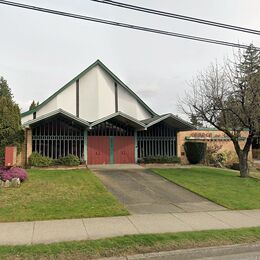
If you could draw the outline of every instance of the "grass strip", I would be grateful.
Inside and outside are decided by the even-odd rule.
[[[22,246],[0,246],[0,258],[3,259],[91,259],[101,257],[123,256],[127,255],[143,253],[163,251],[197,247],[214,246],[227,245],[245,243],[252,243],[260,241],[260,227],[256,227],[254,228],[233,229],[190,232],[160,234],[132,235],[112,238],[108,239],[92,240],[46,244]]]
[[[30,169],[28,172],[29,176],[28,180],[23,183],[20,188],[0,188],[0,222],[29,221],[41,220],[64,219],[115,216],[125,215],[129,214],[126,208],[108,191],[97,177],[90,171],[86,169],[72,170],[48,170]]]
[[[203,167],[194,167],[190,168],[159,169],[153,169],[153,172],[185,188],[229,209],[239,210],[246,209],[260,209],[260,179],[248,178],[240,178],[238,172],[234,171],[215,168]]]

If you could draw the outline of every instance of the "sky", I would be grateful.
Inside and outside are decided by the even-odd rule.
[[[92,63],[99,59],[155,111],[160,114],[166,113],[181,114],[177,107],[178,99],[185,97],[185,92],[189,91],[189,82],[199,73],[204,70],[213,62],[222,62],[224,58],[231,57],[237,50],[232,48],[160,35],[121,28],[26,10],[0,5],[0,75],[7,79],[14,95],[15,101],[20,105],[22,112],[27,111],[32,100],[42,102]],[[98,3],[88,0],[17,0],[17,2],[106,19],[197,36],[211,38],[245,44],[252,43],[260,48],[260,36],[202,25],[133,11]],[[221,0],[215,1],[201,0],[120,0],[123,2],[174,13],[260,30],[260,0]]]

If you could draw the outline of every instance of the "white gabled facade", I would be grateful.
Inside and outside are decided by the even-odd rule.
[[[69,113],[89,122],[93,122],[116,112],[120,111],[138,120],[143,120],[149,118],[155,114],[150,108],[143,103],[133,92],[99,61],[97,61],[52,96],[37,107],[34,111],[28,112],[22,114],[22,122],[23,124],[32,119],[39,117],[59,109],[61,109]],[[78,81],[78,101],[77,98],[77,79]],[[78,116],[77,113],[77,106],[78,108]]]
[[[25,157],[28,164],[31,152],[36,152],[42,155],[55,159],[72,154],[76,156],[83,162],[90,164],[136,163],[138,159],[150,157],[163,156],[169,157],[176,156],[176,135],[178,130],[185,129],[193,129],[190,125],[174,115],[168,114],[160,116],[155,113],[130,89],[101,62],[98,60],[33,110],[26,112],[22,114],[22,121],[23,125],[26,129],[26,146]]]

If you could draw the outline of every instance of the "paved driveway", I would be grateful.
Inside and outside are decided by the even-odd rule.
[[[161,177],[154,174],[148,170],[136,165],[126,167],[124,166],[109,166],[91,167],[92,169],[111,193],[121,201],[132,214],[157,213],[182,212],[209,211],[222,210],[226,209],[197,195],[175,184],[168,181]]]

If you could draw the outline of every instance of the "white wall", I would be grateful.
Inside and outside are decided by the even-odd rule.
[[[96,119],[99,119],[113,113],[115,113],[115,88],[114,81],[104,70],[99,67],[98,68],[97,72],[98,78],[98,93],[99,97],[98,102],[98,118]]]
[[[57,99],[57,107],[62,109],[76,116],[76,82],[75,82],[72,84],[60,93],[58,94]]]
[[[36,112],[36,116],[37,118],[41,116],[51,112],[58,109],[57,104],[57,96],[55,97],[42,107]]]
[[[90,122],[94,121],[109,115],[115,112],[115,96],[114,82],[112,78],[102,69],[98,66],[91,70],[79,80],[79,117],[84,119]]]
[[[37,118],[44,115],[49,113],[55,110],[57,110],[57,96],[54,98],[42,107],[36,112],[36,118]],[[23,124],[27,122],[28,121],[33,119],[33,113],[32,113],[29,115],[25,116],[21,118],[21,123]]]
[[[86,74],[79,80],[79,117],[88,121],[91,122],[95,121],[98,117],[98,108],[97,110],[98,102],[98,98],[97,77],[97,67],[94,67]]]
[[[119,111],[123,112],[139,120],[142,120],[151,117],[150,113],[145,109],[142,106],[136,99],[136,98],[131,95],[128,91],[121,86],[119,86],[118,89],[118,101]]]
[[[139,105],[141,104],[137,102],[137,119],[140,120],[146,119],[151,117],[151,113],[147,111],[147,110],[142,107],[144,106]]]
[[[23,124],[28,121],[33,119],[33,114],[32,113],[30,114],[25,116],[21,118],[21,123]]]
[[[92,122],[116,112],[115,111],[115,87],[113,78],[105,71],[100,66],[96,66],[79,79],[79,117],[87,121]],[[62,109],[76,116],[76,82],[74,82],[41,108],[37,111],[36,118],[58,109]],[[125,89],[122,86],[118,85],[118,110],[139,120],[141,120],[151,117],[150,113],[140,104],[134,96],[133,96]],[[23,123],[34,118],[32,114],[21,119]]]

